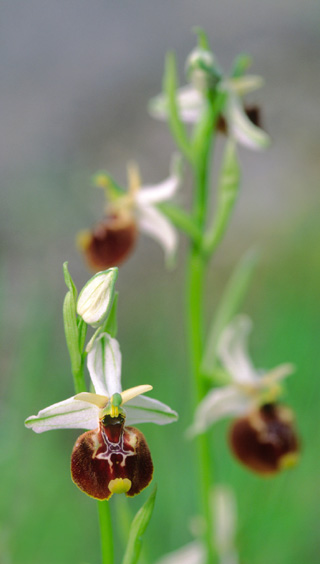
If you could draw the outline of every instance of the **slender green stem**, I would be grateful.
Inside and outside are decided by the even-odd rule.
[[[99,520],[100,526],[101,540],[102,564],[114,564],[114,548],[113,543],[112,524],[111,517],[110,506],[108,501],[98,501]]]
[[[195,404],[196,405],[202,400],[206,392],[206,385],[201,375],[200,370],[201,362],[203,351],[203,291],[205,267],[205,261],[194,246],[190,253],[188,268],[188,285],[187,289],[188,295],[189,339],[189,344],[193,375]],[[197,460],[199,461],[198,476],[201,494],[200,495],[201,510],[206,522],[206,529],[204,532],[204,538],[207,549],[207,564],[214,564],[215,560],[215,553],[213,543],[213,520],[212,509],[210,505],[210,491],[213,480],[213,473],[210,461],[210,447],[208,436],[204,434],[197,438]]]

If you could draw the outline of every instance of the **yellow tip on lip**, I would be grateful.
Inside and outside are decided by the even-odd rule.
[[[112,494],[116,493],[119,494],[123,493],[127,493],[131,487],[132,483],[128,478],[124,478],[124,479],[120,478],[116,478],[116,479],[110,481],[108,485],[109,490]]]
[[[293,468],[297,464],[299,457],[298,453],[288,453],[281,458],[280,463],[280,468],[283,470]]]
[[[92,236],[91,232],[88,230],[81,230],[76,236],[76,245],[78,249],[82,251],[86,251],[88,248],[91,242]]]
[[[154,388],[150,385],[141,385],[126,390],[121,393],[122,400],[122,404],[126,403],[127,402],[137,396],[149,391],[153,389]]]

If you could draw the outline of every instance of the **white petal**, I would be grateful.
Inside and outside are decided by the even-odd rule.
[[[249,357],[247,347],[248,335],[251,330],[252,326],[251,320],[245,316],[239,315],[226,327],[221,336],[218,346],[218,355],[222,363],[232,378],[234,382],[242,384],[254,384],[257,378],[257,372],[254,368]]]
[[[77,303],[77,313],[83,318],[86,323],[95,327],[101,325],[107,316],[112,303],[114,286],[118,273],[118,268],[111,268],[109,270],[97,273],[94,277],[90,279],[80,292]]]
[[[177,233],[175,229],[166,217],[157,209],[151,206],[142,206],[139,208],[138,221],[140,230],[155,239],[163,247],[167,262],[171,261],[174,257],[176,251],[178,240]]]
[[[203,545],[198,541],[194,541],[175,551],[170,553],[159,560],[158,560],[156,564],[205,564],[205,551]]]
[[[95,406],[91,405],[86,402],[76,400],[72,397],[68,399],[48,407],[40,411],[37,416],[30,416],[25,422],[26,427],[33,429],[36,433],[41,433],[45,431],[56,429],[76,428],[89,429],[94,429],[98,427],[98,423],[99,409]]]
[[[267,148],[270,143],[270,138],[264,131],[253,124],[246,115],[241,103],[235,96],[233,97],[230,96],[227,114],[227,118],[230,134],[241,144],[253,150],[259,150]]]
[[[196,90],[192,85],[187,85],[177,91],[177,103],[181,120],[186,123],[196,123],[200,118],[202,113],[206,107],[206,103],[200,91]],[[155,119],[166,120],[168,117],[168,103],[165,95],[161,94],[150,101],[149,108],[150,113]]]
[[[87,364],[91,379],[96,393],[100,395],[111,397],[114,393],[121,393],[121,354],[119,344],[117,340],[110,337],[107,333],[102,333],[95,341],[87,357]]]
[[[172,175],[164,181],[153,186],[143,186],[138,192],[136,196],[136,202],[138,206],[141,204],[146,205],[159,203],[171,199],[175,195],[178,189],[180,181],[178,175]]]
[[[243,96],[260,88],[264,85],[264,80],[261,76],[255,75],[243,75],[245,76],[235,77],[226,80],[222,86],[234,92],[239,96]]]
[[[178,414],[165,404],[155,399],[146,396],[140,395],[129,401],[123,408],[126,413],[126,424],[130,425],[147,422],[150,422],[162,425],[174,422],[178,419]]]
[[[265,386],[269,384],[271,385],[278,382],[282,380],[295,371],[295,365],[288,363],[287,364],[283,364],[262,375],[260,379],[261,385]]]
[[[202,433],[218,420],[228,416],[235,416],[243,414],[249,409],[251,401],[247,396],[234,386],[232,385],[210,391],[198,406],[196,410],[193,424],[187,431],[187,435],[190,437]]]
[[[150,385],[140,385],[127,389],[121,393],[122,400],[122,404],[126,403],[132,399],[144,393],[152,390],[154,388]]]

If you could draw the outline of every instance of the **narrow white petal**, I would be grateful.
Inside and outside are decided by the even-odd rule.
[[[41,433],[48,430],[72,428],[93,429],[97,428],[98,422],[99,411],[97,407],[86,402],[78,401],[72,397],[70,398],[39,411],[38,415],[29,417],[25,422],[26,427],[30,428],[36,432]]]
[[[122,404],[126,403],[137,396],[149,391],[150,391],[154,388],[150,385],[141,385],[134,387],[126,390],[121,393],[122,400]]]
[[[170,262],[174,257],[177,248],[178,238],[176,230],[165,216],[153,206],[139,206],[138,221],[140,230],[155,239],[163,247],[167,261]]]
[[[191,85],[187,85],[177,91],[177,103],[181,120],[186,123],[196,123],[200,118],[202,113],[206,107],[206,103],[201,93]],[[152,117],[162,120],[167,120],[168,116],[168,104],[166,96],[162,94],[152,99],[149,105],[149,110]]]
[[[190,437],[202,433],[218,420],[228,416],[235,416],[240,415],[246,412],[250,406],[250,399],[236,387],[232,385],[210,391],[198,406],[196,410],[193,425],[188,429],[187,434]]]
[[[175,551],[168,554],[156,562],[156,564],[205,564],[205,549],[200,541],[194,541]]]
[[[243,75],[245,76],[235,77],[226,80],[222,86],[227,88],[235,93],[239,96],[243,96],[260,88],[264,85],[264,80],[261,76],[255,75]]]
[[[110,337],[107,333],[102,333],[95,341],[87,357],[87,364],[91,379],[96,393],[100,395],[111,397],[114,393],[121,393],[121,354],[119,344],[117,340]]]
[[[242,384],[254,384],[257,377],[257,372],[254,368],[249,357],[247,347],[248,335],[251,330],[252,326],[251,320],[247,316],[239,315],[226,327],[221,336],[218,346],[218,355],[222,363],[232,378],[234,382]]]
[[[136,200],[137,205],[146,205],[159,203],[171,199],[175,195],[178,189],[180,181],[178,175],[171,175],[164,181],[160,183],[156,184],[152,186],[142,186],[141,190],[137,191]]]
[[[262,375],[260,379],[262,385],[265,386],[266,384],[270,384],[271,385],[282,380],[295,371],[295,367],[293,364],[287,363],[288,364],[283,364],[276,367],[270,371]]]
[[[100,409],[104,408],[108,403],[109,399],[107,396],[104,396],[92,393],[84,392],[80,393],[73,397],[75,400],[85,402],[92,404],[96,406]]]
[[[174,422],[178,419],[178,414],[165,404],[155,399],[141,395],[140,395],[127,402],[123,408],[126,413],[126,424],[131,425],[147,422],[157,423],[155,424],[163,425]]]
[[[264,131],[253,124],[246,115],[241,103],[235,96],[234,97],[230,97],[228,110],[227,113],[228,114],[227,118],[230,134],[241,144],[253,150],[261,150],[267,148],[270,143],[270,138]]]

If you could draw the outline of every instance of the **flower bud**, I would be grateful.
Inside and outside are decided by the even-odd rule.
[[[212,53],[208,50],[197,46],[190,54],[186,62],[186,73],[188,78],[198,90],[202,91],[210,88],[214,89],[220,78],[220,74],[217,69],[215,63],[215,59]]]
[[[120,413],[118,417],[105,416],[100,422],[99,430],[88,431],[79,437],[74,447],[71,458],[71,469],[72,479],[79,488],[90,496],[100,500],[109,499],[113,493],[124,493],[130,497],[136,495],[150,483],[153,473],[153,465],[149,449],[143,434],[137,429],[130,427],[124,427],[124,416]]]
[[[83,319],[86,323],[95,327],[101,325],[107,317],[113,300],[114,292],[114,285],[118,275],[118,268],[112,268],[106,271],[100,272],[90,279],[80,292],[77,303],[77,312]]]
[[[91,232],[86,232],[78,237],[78,242],[81,249],[84,253],[90,267],[94,270],[104,270],[122,263],[131,252],[134,247],[138,233],[136,224],[131,215],[117,214],[113,214],[104,220]]]
[[[276,473],[282,469],[293,466],[297,461],[299,450],[299,444],[294,425],[294,417],[292,411],[284,406],[273,404],[265,404],[247,415],[234,421],[231,427],[229,435],[229,441],[231,449],[236,458],[248,468],[257,473],[263,475],[271,475]]]

